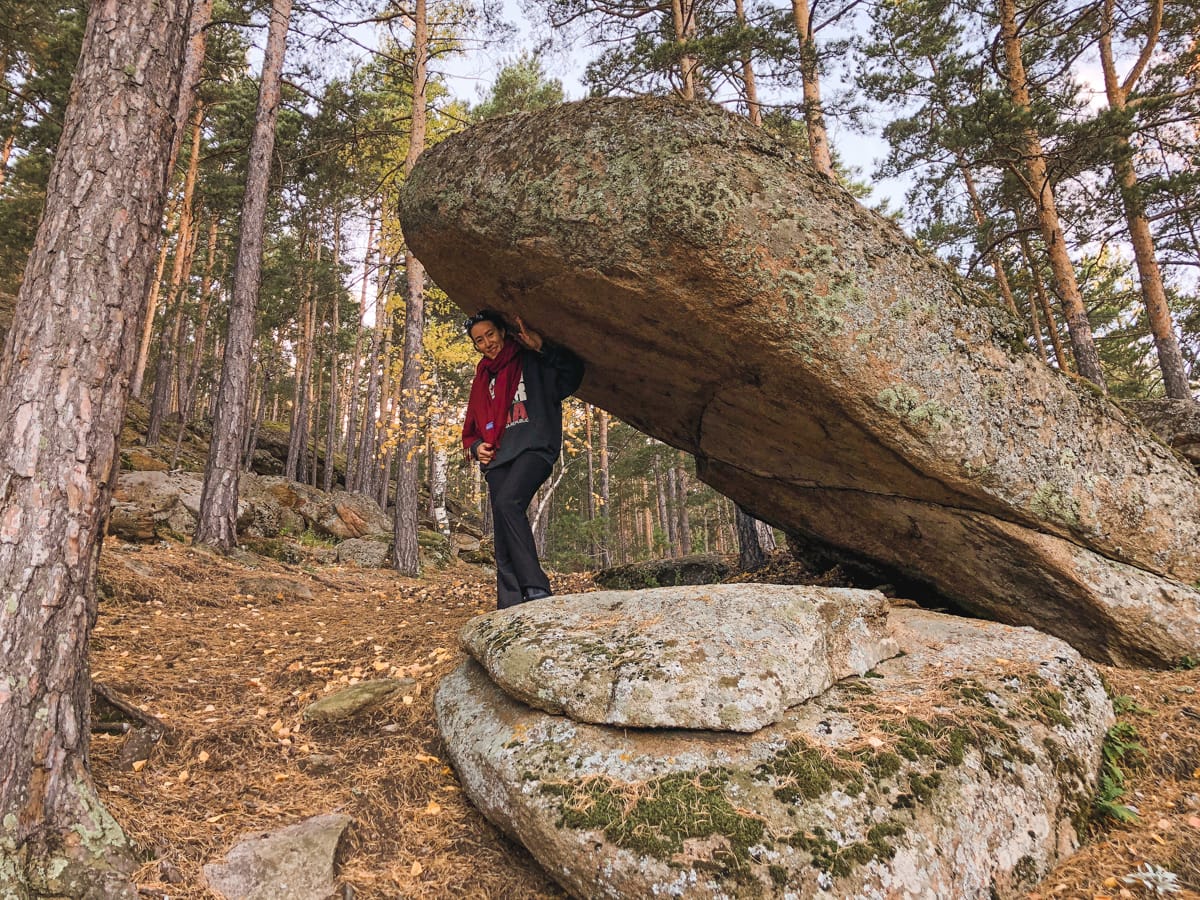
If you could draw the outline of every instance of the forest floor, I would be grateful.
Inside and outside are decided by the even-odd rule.
[[[145,898],[214,898],[204,886],[201,865],[220,858],[242,835],[279,829],[316,814],[340,811],[354,818],[339,856],[339,880],[346,898],[559,898],[565,896],[524,850],[485,821],[463,794],[435,730],[432,688],[463,659],[456,635],[466,620],[494,608],[494,585],[480,568],[459,564],[409,580],[386,570],[287,564],[248,554],[229,559],[170,543],[131,545],[110,539],[101,558],[102,600],[91,651],[94,680],[165,723],[168,732],[137,772],[118,763],[122,735],[93,734],[92,767],[101,797],[144,855],[137,881]],[[1122,880],[1147,863],[1176,874],[1182,898],[1200,899],[1200,669],[1155,672],[1100,667],[1125,713],[1146,753],[1126,755],[1124,801],[1138,809],[1137,822],[1099,826],[1081,849],[1028,895],[1032,898],[1135,898],[1157,896],[1151,888]],[[380,677],[409,677],[416,681],[369,715],[320,727],[300,722],[305,705],[339,686]],[[589,575],[551,576],[558,594],[595,589]],[[273,592],[246,593],[247,579],[268,575],[292,581]]]

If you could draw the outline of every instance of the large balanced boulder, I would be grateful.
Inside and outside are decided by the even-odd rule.
[[[530,327],[578,352],[588,365],[581,396],[696,457],[699,476],[761,519],[916,582],[981,616],[1048,629],[1097,660],[1166,663],[1200,650],[1200,476],[1190,466],[1088,384],[1051,369],[1025,347],[1019,323],[1000,305],[915,246],[892,222],[866,209],[778,140],[714,106],[668,99],[601,99],[487,121],[423,153],[401,196],[401,219],[408,244],[451,298],[470,311],[489,305],[522,315]]]
[[[830,588],[738,584],[716,586],[704,591],[686,587],[662,588],[637,593],[610,591],[554,598],[497,611],[470,621],[461,634],[464,646],[507,693],[547,712],[564,712],[576,720],[625,727],[702,728],[749,733],[781,719],[788,708],[820,694],[841,678],[864,674],[899,651],[887,630],[887,600],[879,593]]]
[[[1075,849],[1094,794],[1101,744],[1113,714],[1097,672],[1064,642],[1032,630],[902,608],[889,616],[901,654],[880,663],[864,677],[848,677],[755,733],[626,728],[584,723],[527,706],[499,687],[473,659],[441,681],[434,698],[439,731],[468,796],[491,821],[521,842],[574,897],[952,897],[964,899],[1019,896]],[[628,594],[622,617],[634,621],[653,612],[639,607],[640,592]]]

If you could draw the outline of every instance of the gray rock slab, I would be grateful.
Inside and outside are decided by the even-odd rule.
[[[1096,671],[1064,642],[1029,629],[951,617],[920,610],[894,609],[889,617],[903,654],[877,665],[872,677],[845,679],[820,696],[791,709],[782,721],[750,734],[625,729],[581,723],[531,708],[498,688],[472,659],[441,681],[434,698],[439,731],[468,796],[490,820],[522,843],[570,894],[586,898],[678,897],[697,898],[954,898],[960,900],[1018,896],[1075,849],[1093,797],[1102,740],[1114,716]]]
[[[549,712],[565,714],[579,721],[631,727],[691,728],[751,732],[782,718],[787,708],[819,694],[840,678],[863,674],[898,651],[887,629],[887,600],[877,592],[803,586],[732,584],[565,595],[490,613],[470,621],[462,630],[463,645],[499,686],[518,699]]]
[[[338,844],[352,818],[341,814],[325,814],[271,833],[247,835],[227,853],[225,862],[205,864],[203,872],[210,888],[220,896],[232,900],[325,900],[334,892],[334,860]]]
[[[336,549],[338,562],[348,562],[363,567],[379,568],[386,565],[389,552],[389,545],[383,542],[359,538],[351,538],[340,542]]]
[[[333,722],[353,717],[378,705],[398,689],[413,683],[412,679],[382,679],[362,682],[356,685],[352,685],[320,699],[307,706],[302,714],[305,721],[314,722]]]

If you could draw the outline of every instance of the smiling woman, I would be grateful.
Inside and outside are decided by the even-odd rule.
[[[495,531],[498,607],[503,608],[551,595],[549,582],[540,565],[526,511],[533,495],[549,476],[562,444],[561,401],[578,388],[583,376],[583,362],[569,350],[546,341],[517,317],[512,329],[500,313],[486,309],[468,319],[464,326],[476,349],[482,354],[473,382],[462,435],[464,451],[482,466],[487,481]]]

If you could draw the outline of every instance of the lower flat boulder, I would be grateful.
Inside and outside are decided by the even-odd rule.
[[[954,897],[963,900],[1014,895],[1034,884],[1075,848],[1093,796],[1102,741],[1113,714],[1096,671],[1063,641],[1026,629],[900,608],[889,615],[902,655],[878,664],[871,677],[846,679],[754,734],[622,729],[578,722],[532,708],[508,695],[471,659],[442,681],[434,698],[439,730],[468,796],[491,821],[524,844],[552,877],[574,896],[591,898],[652,897]]]
[[[789,708],[821,693],[841,678],[864,674],[899,651],[887,628],[887,600],[877,592],[819,587],[733,584],[565,595],[501,610],[474,619],[463,628],[462,641],[468,651],[507,693],[547,712],[564,712],[575,720],[623,727],[692,728],[749,733],[781,719]]]

